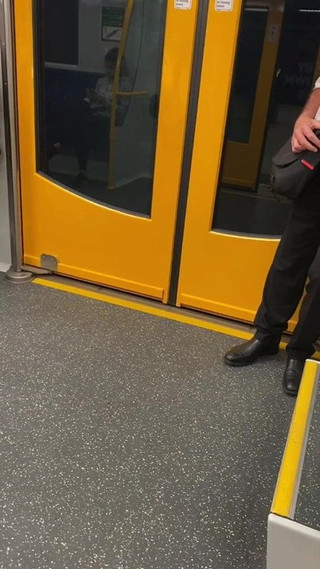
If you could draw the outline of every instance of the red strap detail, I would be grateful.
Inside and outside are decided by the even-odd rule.
[[[302,164],[311,170],[314,170],[314,166],[307,161],[303,159],[301,161]]]

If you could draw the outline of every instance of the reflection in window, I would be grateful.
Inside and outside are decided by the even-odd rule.
[[[92,2],[86,1],[36,0],[37,76],[37,125],[38,169],[56,181],[94,200],[140,214],[150,215],[151,209],[158,112],[166,9],[166,0],[104,0]],[[61,42],[61,22],[68,22],[69,29],[73,26],[73,32],[67,41]]]
[[[78,4],[78,0],[57,0],[53,2],[50,0],[44,0],[42,7],[43,11],[42,19],[46,22],[50,22],[50,26],[46,26],[46,33],[44,36],[44,53],[46,62],[64,64],[78,65],[78,61]],[[59,30],[59,41],[57,41],[57,30]]]
[[[268,16],[268,8],[261,8],[247,7],[245,9],[238,42],[237,53],[237,63],[235,69],[233,89],[233,93],[230,104],[228,130],[228,139],[233,141],[244,142],[249,141],[252,118],[256,95],[257,82],[259,77],[260,65]]]
[[[277,29],[271,26],[265,31],[265,18],[267,13],[253,8],[251,2],[245,3],[239,38],[240,44],[235,65],[233,88],[229,108],[228,126],[224,157],[222,162],[220,184],[218,189],[212,229],[254,235],[279,236],[283,231],[291,204],[283,199],[279,200],[271,193],[269,183],[272,157],[291,134],[294,123],[314,84],[320,44],[320,14],[318,0],[287,0],[278,48],[277,61],[272,73],[273,81],[266,124],[258,151],[259,162],[254,183],[248,187],[240,179],[232,184],[232,163],[228,160],[229,144],[233,145],[233,161],[241,160],[245,149],[249,152],[249,157],[255,153],[256,147],[252,125],[252,117],[254,105],[259,106],[259,99],[256,95],[256,86],[260,75],[264,46],[275,42]],[[258,129],[265,118],[258,114]],[[255,19],[257,24],[254,30],[250,30]],[[266,81],[263,88],[267,88]]]

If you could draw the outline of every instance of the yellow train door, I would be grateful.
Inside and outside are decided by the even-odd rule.
[[[306,10],[303,0],[222,0],[100,0],[14,0],[15,16],[24,263],[57,273],[252,323],[260,299],[263,283],[289,212],[289,203],[275,199],[268,185],[271,156],[291,133],[292,126],[310,90],[319,62],[319,37],[315,14],[320,13],[314,0]]]
[[[51,270],[57,273],[109,286],[166,301],[168,294],[174,234],[187,115],[190,81],[197,14],[197,3],[186,7],[186,3],[161,0],[119,0],[96,2],[84,0],[14,0],[16,45],[24,260],[26,264]]]
[[[272,156],[291,134],[293,125],[312,87],[319,46],[319,5],[311,1],[307,11],[304,0],[284,3],[275,0],[269,3],[268,14],[261,10],[262,2],[257,2],[256,20],[262,23],[254,32],[255,44],[244,32],[247,14],[253,9],[252,1],[241,2],[209,2],[208,17],[195,139],[183,241],[177,301],[179,305],[189,307],[252,323],[261,298],[263,285],[290,208],[289,202],[279,200],[271,193],[269,183]],[[260,133],[250,162],[250,146],[232,149],[234,163],[231,163],[230,128],[231,121],[236,135],[255,128],[252,110],[263,105],[259,124]],[[268,100],[254,100],[261,95],[261,68],[266,71],[266,55],[271,50],[273,54],[264,78],[264,92],[269,93]],[[255,191],[244,189],[253,172],[256,178],[257,161],[261,164]],[[255,64],[256,87],[253,101],[249,79],[251,74],[246,67]],[[244,167],[235,184],[228,185],[237,167]],[[265,127],[267,111],[269,119],[263,146],[261,142],[261,134]],[[252,56],[242,57],[247,51],[247,46],[251,46]],[[241,100],[241,81],[246,100]],[[278,61],[273,52],[278,43]],[[248,43],[239,49],[239,40]],[[275,27],[271,33],[270,24],[271,20]]]

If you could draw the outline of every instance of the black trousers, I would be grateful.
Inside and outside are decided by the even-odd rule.
[[[320,176],[317,176],[299,198],[293,204],[286,228],[280,242],[266,281],[262,301],[257,313],[254,324],[257,330],[257,337],[261,339],[271,337],[278,341],[283,331],[287,329],[288,322],[295,311],[303,294],[308,275],[309,281],[306,287],[306,294],[300,312],[298,322],[286,350],[289,356],[304,359],[310,357],[314,352],[314,343],[320,336],[320,249],[317,255],[320,244]]]
[[[105,161],[108,162],[110,123],[110,118],[97,111],[92,110],[87,102],[83,100],[64,103],[59,109],[55,108],[47,115],[47,136],[49,149],[55,143],[59,142],[63,144],[71,144],[75,151],[77,157],[79,170],[86,170],[90,153],[93,148],[100,152],[105,157]]]
[[[80,112],[78,116],[77,121],[74,127],[74,146],[78,162],[79,170],[86,171],[90,153],[93,147],[97,147],[100,151],[104,152],[106,162],[108,160],[109,146],[110,118],[106,116],[100,115],[93,112],[88,108],[84,112]]]

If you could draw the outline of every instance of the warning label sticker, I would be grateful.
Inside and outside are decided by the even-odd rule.
[[[175,8],[177,9],[184,10],[188,10],[192,8],[192,0],[175,0]]]
[[[234,0],[215,0],[215,10],[218,11],[232,11],[233,9]]]

